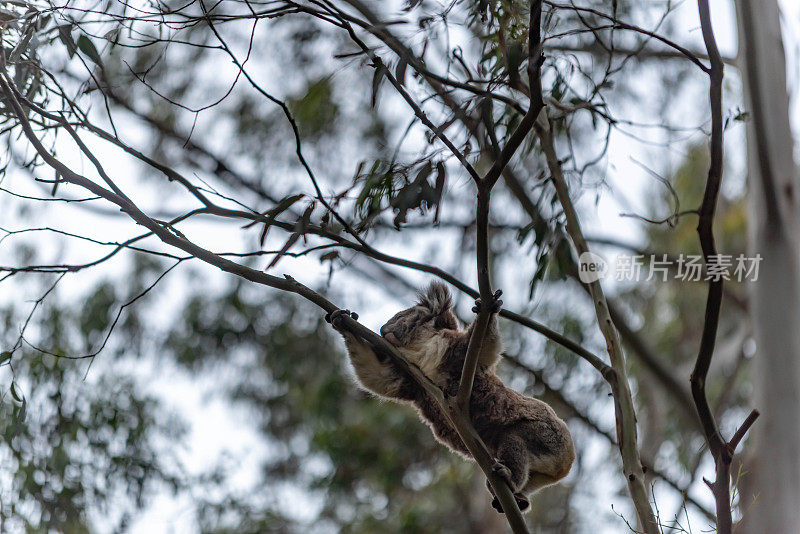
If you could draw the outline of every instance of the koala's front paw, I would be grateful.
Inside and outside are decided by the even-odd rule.
[[[494,294],[489,304],[488,308],[491,314],[498,313],[502,307],[503,301],[499,298],[502,294],[502,290],[497,290]],[[475,314],[480,313],[483,306],[482,299],[475,299],[475,306],[471,309]]]
[[[341,330],[342,324],[342,315],[348,316],[355,320],[359,317],[357,313],[344,309],[339,309],[325,315],[325,320],[332,325],[334,329]]]

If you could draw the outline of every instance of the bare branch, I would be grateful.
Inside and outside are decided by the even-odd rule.
[[[602,287],[598,281],[593,281],[589,286],[599,327],[606,341],[607,348],[614,373],[614,379],[610,381],[615,402],[618,442],[628,487],[638,516],[640,525],[646,534],[658,534],[658,524],[651,508],[644,483],[644,474],[639,456],[635,409],[628,381],[625,361],[618,333],[611,317]],[[554,185],[567,222],[566,229],[579,256],[590,251],[582,232],[576,210],[570,198],[568,188],[555,149],[549,120],[544,112],[536,125],[536,131],[550,171],[550,177]],[[533,89],[541,92],[541,87]]]
[[[692,394],[708,447],[715,461],[716,477],[714,483],[707,482],[715,498],[717,513],[717,533],[730,534],[733,529],[730,486],[730,467],[736,447],[759,414],[754,409],[729,443],[722,437],[707,397],[705,386],[714,351],[723,295],[723,278],[710,279],[702,335],[697,357],[690,381]],[[722,86],[724,67],[715,39],[708,0],[698,0],[698,7],[704,43],[711,63],[709,97],[712,125],[710,141],[710,153],[711,159],[703,199],[699,211],[698,234],[706,264],[713,263],[717,253],[713,229],[714,216],[723,174],[723,137],[724,131],[722,101]]]
[[[709,73],[709,68],[697,57],[689,50],[675,42],[656,33],[622,21],[613,16],[591,8],[581,7],[574,5],[561,4],[548,0],[545,2],[553,8],[571,10],[577,13],[581,12],[588,13],[609,21],[613,22],[614,28],[632,31],[649,37],[657,40],[674,49],[691,61],[705,72]]]

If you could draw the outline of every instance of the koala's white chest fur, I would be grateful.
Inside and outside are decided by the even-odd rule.
[[[425,375],[434,382],[437,380],[439,372],[438,368],[449,346],[450,340],[441,335],[435,335],[424,341],[401,349],[403,356],[410,361],[416,364]]]

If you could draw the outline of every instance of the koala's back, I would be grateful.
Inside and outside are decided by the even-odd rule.
[[[533,398],[524,396],[509,388],[491,371],[477,373],[471,400],[471,411],[474,425],[484,424],[493,426],[499,423],[506,424],[511,424],[521,420],[546,420],[557,416],[550,406],[543,402]]]
[[[531,443],[544,454],[550,454],[571,446],[571,438],[565,423],[558,417],[549,405],[536,399],[524,396],[505,386],[492,370],[479,370],[475,377],[470,406],[470,414],[474,427],[492,453],[495,453],[498,440],[512,426],[524,423],[531,429],[529,437]],[[422,398],[414,402],[424,420],[428,423],[437,439],[453,450],[469,457],[469,453],[460,438],[432,399]],[[453,394],[457,388],[457,381],[454,388],[450,383],[442,389],[449,394]]]

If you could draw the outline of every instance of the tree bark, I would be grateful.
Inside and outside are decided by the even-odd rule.
[[[754,404],[765,416],[754,426],[742,480],[740,507],[743,517],[737,533],[800,532],[800,429],[797,420],[800,409],[800,269],[798,221],[798,171],[793,156],[793,140],[790,126],[785,57],[781,35],[778,0],[740,0],[736,2],[739,34],[739,54],[746,105],[751,117],[747,125],[749,181],[749,236],[752,255],[760,254],[762,258],[757,282],[750,283],[752,317],[757,348],[753,366]]]

